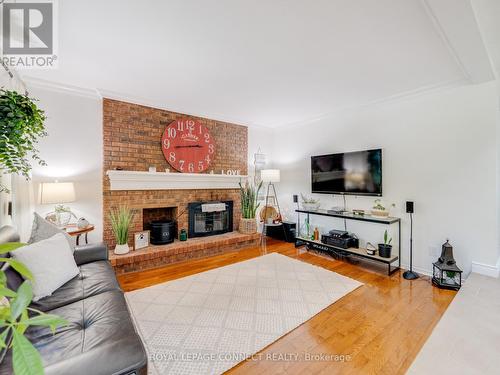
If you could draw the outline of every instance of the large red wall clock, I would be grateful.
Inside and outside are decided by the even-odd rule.
[[[163,153],[168,163],[177,171],[187,173],[199,173],[205,171],[209,166],[215,152],[215,144],[206,126],[195,120],[187,118],[183,118],[174,121],[166,127],[161,140],[162,148]]]

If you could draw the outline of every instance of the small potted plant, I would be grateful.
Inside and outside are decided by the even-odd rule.
[[[385,258],[390,258],[391,256],[392,247],[391,243],[392,241],[392,237],[390,237],[387,230],[385,230],[384,235],[384,243],[382,244],[378,244],[379,256]]]
[[[390,208],[388,209],[384,206],[381,200],[382,199],[375,199],[374,204],[370,213],[374,216],[384,217],[388,217]],[[389,206],[391,207],[395,207],[394,203]]]
[[[301,194],[302,204],[302,208],[307,211],[314,211],[319,209],[320,205],[320,201],[319,199],[315,199],[311,197],[303,196],[305,195]]]
[[[239,224],[239,232],[245,234],[252,234],[257,232],[256,211],[260,205],[257,201],[259,192],[262,186],[262,180],[257,186],[251,185],[247,180],[244,186],[239,182],[240,189],[241,205],[241,216]]]
[[[130,225],[134,216],[133,211],[126,206],[119,206],[121,207],[112,209],[109,215],[113,232],[116,240],[116,246],[113,252],[118,255],[122,255],[129,252],[128,240],[129,230]]]

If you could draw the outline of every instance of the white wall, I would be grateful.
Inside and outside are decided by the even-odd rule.
[[[36,200],[36,209],[42,216],[53,210],[54,205],[40,205],[38,200],[39,182],[62,181],[71,181],[75,183],[76,202],[68,204],[78,217],[84,217],[96,226],[96,230],[89,234],[89,241],[100,241],[102,237],[102,159],[103,155],[102,136],[102,102],[98,96],[93,97],[81,94],[37,87],[29,87],[30,95],[39,100],[39,106],[44,109],[47,117],[46,125],[48,136],[42,139],[39,144],[40,156],[48,163],[46,167],[35,166],[33,170],[33,178]]]
[[[473,262],[495,266],[498,257],[497,172],[497,131],[498,97],[495,82],[474,86],[467,86],[446,91],[342,112],[317,121],[275,131],[273,164],[282,170],[282,180],[279,185],[280,201],[290,219],[297,218],[293,210],[292,195],[301,192],[310,194],[310,155],[378,148],[383,148],[383,201],[397,204],[391,215],[403,217],[403,264],[408,264],[408,219],[404,209],[404,201],[415,200],[414,231],[414,264],[418,270],[429,272],[447,237],[453,245],[458,264],[468,273]],[[365,240],[377,243],[382,239],[383,228],[372,224],[348,223],[348,228]],[[348,197],[348,208],[370,209],[374,198]],[[333,227],[342,228],[344,223],[338,220],[314,218],[313,224],[325,231]],[[335,201],[330,195],[317,195],[325,209],[342,203],[338,196]]]

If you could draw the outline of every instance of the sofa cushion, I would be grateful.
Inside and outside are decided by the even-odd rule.
[[[57,290],[51,295],[31,304],[31,307],[45,312],[49,310],[52,310],[101,293],[113,290],[120,290],[120,287],[115,277],[113,269],[108,261],[100,261],[96,262],[88,263],[79,266],[80,273]]]
[[[31,235],[27,243],[35,243],[49,238],[59,233],[63,234],[68,242],[73,251],[77,243],[75,241],[66,231],[59,228],[55,225],[41,217],[38,213],[34,213],[34,218]]]
[[[40,353],[43,361],[46,375],[65,374],[77,375],[82,374],[105,375],[123,373],[146,366],[147,358],[141,341],[134,327],[122,292],[118,290],[111,290],[50,311],[50,313],[58,315],[68,320],[69,325],[57,329],[55,335],[46,327],[30,327],[26,332],[26,336],[35,346]],[[0,375],[10,374],[11,362],[10,351],[0,369]]]
[[[37,301],[42,298],[49,296],[56,290],[80,273],[73,255],[72,249],[62,233],[58,233],[47,239],[18,248],[9,253],[14,259],[23,263],[31,272],[33,276],[32,284],[33,296],[33,300]]]

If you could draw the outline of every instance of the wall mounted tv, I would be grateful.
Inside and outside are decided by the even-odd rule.
[[[312,193],[342,194],[357,195],[378,196],[382,195],[382,149],[369,150],[316,156],[311,156],[311,169]]]

